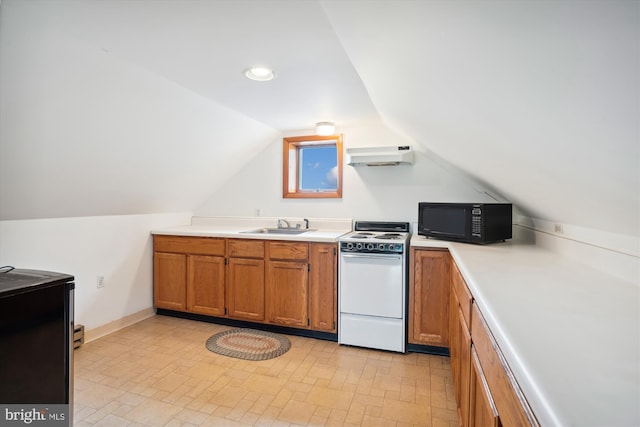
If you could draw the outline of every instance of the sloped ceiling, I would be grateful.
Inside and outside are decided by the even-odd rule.
[[[533,217],[624,234],[639,235],[640,159],[639,109],[640,95],[640,3],[608,1],[481,1],[328,2],[324,5],[340,39],[381,115],[390,126],[401,131],[482,181],[488,182]]]
[[[317,2],[266,1],[46,0],[3,0],[0,6],[0,219],[14,219],[185,211],[193,211],[244,164],[266,146],[279,140],[286,129],[311,129],[317,121],[338,118],[342,125],[379,118],[359,77]],[[275,68],[278,77],[268,84],[251,81],[243,77],[243,69],[259,64]]]
[[[639,108],[640,3],[628,1],[348,1],[129,0],[125,1],[3,0],[0,6],[1,147],[4,154],[0,158],[0,218],[154,212],[179,209],[192,210],[243,161],[242,156],[276,140],[281,132],[308,128],[321,119],[351,126],[377,119],[502,193],[532,217],[627,235],[640,235],[640,157]],[[47,211],[43,203],[90,194],[95,186],[111,203],[92,198],[90,207]],[[273,66],[278,78],[267,84],[247,81],[240,72],[251,64]],[[90,106],[102,116],[101,120],[77,104],[67,113],[69,91],[91,92]],[[81,164],[81,176],[101,175],[79,184],[51,164]],[[69,132],[60,122],[79,124],[68,115],[81,113],[80,132]],[[25,173],[22,166],[37,152],[39,161]],[[207,168],[206,158],[217,158],[219,167]],[[42,202],[24,202],[28,193]],[[59,96],[65,103],[51,103],[51,96]],[[130,117],[141,115],[144,127]],[[135,172],[145,171],[142,185]],[[178,108],[163,105],[178,100]],[[106,83],[104,93],[95,87]]]
[[[182,87],[279,130],[311,128],[316,122],[338,117],[343,124],[378,116],[358,75],[318,2],[314,1],[178,0],[129,0],[123,1],[101,0],[84,1],[72,0],[33,0],[19,7],[49,27],[176,83]],[[250,66],[268,66],[275,70],[277,78],[268,84],[246,80],[242,72]]]

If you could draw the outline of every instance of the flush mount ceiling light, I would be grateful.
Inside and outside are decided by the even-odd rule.
[[[271,69],[264,67],[253,67],[244,70],[244,75],[248,78],[255,81],[269,81],[275,78],[275,73]]]
[[[331,122],[319,122],[317,123],[316,124],[316,134],[322,136],[326,136],[333,135],[335,132],[335,125]]]

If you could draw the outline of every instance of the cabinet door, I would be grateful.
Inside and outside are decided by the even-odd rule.
[[[188,262],[187,305],[188,311],[195,313],[217,316],[223,316],[225,307],[224,300],[224,284],[225,276],[224,257],[214,256],[199,256],[189,255]]]
[[[226,296],[227,300],[228,316],[240,319],[255,321],[263,321],[265,317],[265,295],[264,260],[239,258],[229,258],[228,262],[227,271]]]
[[[461,400],[460,400],[458,395],[460,375],[460,369],[459,364],[461,343],[460,342],[460,333],[457,322],[457,311],[459,303],[455,292],[450,292],[449,317],[449,347],[450,361],[454,391],[456,399],[459,419],[459,424],[464,427],[466,424],[462,419],[460,411]]]
[[[496,407],[492,397],[479,361],[474,348],[472,348],[471,355],[472,361],[471,365],[470,386],[470,404],[469,427],[497,427],[501,426]]]
[[[333,244],[315,243],[311,243],[309,261],[310,265],[309,280],[309,316],[311,329],[330,332],[336,332],[337,310],[337,245]]]
[[[187,266],[186,255],[173,253],[154,252],[154,307],[174,310],[184,311],[186,307],[186,294]]]
[[[448,313],[450,284],[450,257],[448,251],[416,249],[411,249],[411,279],[409,301],[410,312],[409,317],[409,343],[448,347],[449,325],[449,317]]]
[[[308,317],[307,313],[308,297],[307,289],[308,277],[308,266],[306,262],[281,261],[271,261],[267,262],[266,295],[267,319],[270,323],[299,327],[306,327]]]
[[[462,310],[459,304],[456,295],[452,291],[451,296],[451,313],[450,348],[450,358],[452,370],[455,397],[458,407],[458,414],[460,425],[464,427],[469,425],[470,383],[471,355],[471,335]]]

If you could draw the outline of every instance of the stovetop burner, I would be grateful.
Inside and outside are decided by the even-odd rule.
[[[396,239],[400,239],[404,236],[398,233],[386,233],[384,234],[383,234],[376,236],[376,238],[381,239],[391,240]]]
[[[407,244],[410,236],[408,223],[359,222],[355,223],[354,231],[344,236],[340,240],[340,248],[342,252],[388,253],[403,253],[406,249]]]
[[[375,234],[376,233],[368,232],[354,232],[348,237],[355,238],[369,238],[374,236]]]
[[[363,232],[355,231],[346,236],[346,238],[355,239],[382,239],[386,240],[403,239],[406,234],[396,233],[372,232]]]

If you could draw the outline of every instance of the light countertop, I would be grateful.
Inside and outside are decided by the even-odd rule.
[[[329,243],[337,241],[339,237],[351,231],[351,220],[309,218],[310,231],[299,234],[281,234],[247,233],[247,231],[263,228],[277,228],[277,218],[237,218],[233,217],[221,218],[193,217],[192,224],[181,226],[152,230],[151,233],[155,235],[166,235],[235,238],[270,240],[321,242]],[[302,219],[291,219],[290,224],[299,224]]]
[[[411,241],[412,247],[437,247],[449,249],[519,384],[542,426],[640,426],[640,288],[638,284],[622,280],[532,244],[512,241],[487,245],[475,245],[440,241],[414,235]]]

